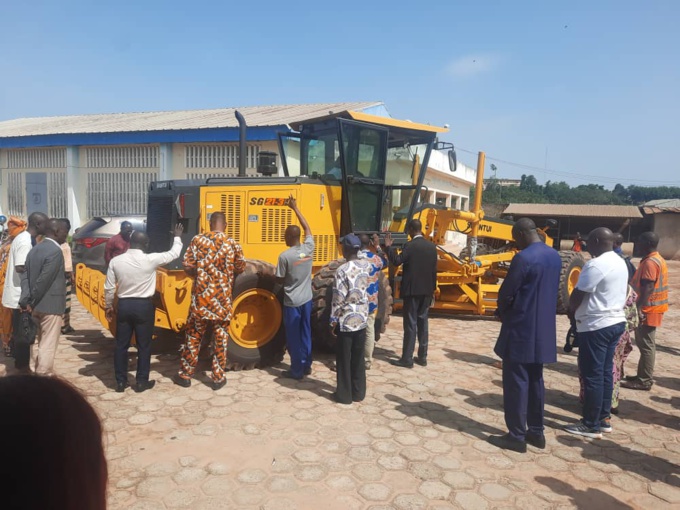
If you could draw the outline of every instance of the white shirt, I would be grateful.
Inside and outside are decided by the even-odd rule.
[[[625,261],[612,250],[592,259],[585,264],[580,275],[576,288],[587,294],[575,313],[577,332],[587,332],[599,330],[626,321],[624,308],[627,297],[628,277],[628,272]]]
[[[179,257],[182,247],[181,237],[175,237],[171,250],[167,252],[147,254],[138,249],[130,249],[126,252],[113,258],[109,265],[104,288],[105,294],[106,308],[112,307],[115,294],[120,298],[147,298],[154,295],[156,287],[156,269],[160,266],[168,263]]]
[[[31,236],[28,231],[24,231],[16,236],[10,247],[5,283],[2,295],[2,305],[7,308],[15,309],[19,308],[19,302],[21,294],[21,274],[17,273],[15,269],[18,266],[25,266],[26,258],[32,247]]]

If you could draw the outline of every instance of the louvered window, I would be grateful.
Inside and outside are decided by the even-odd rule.
[[[221,145],[214,144],[210,145],[189,145],[185,146],[185,168],[238,168],[239,164],[239,146],[234,144],[228,145]],[[247,150],[246,167],[252,169],[256,168],[260,147],[256,145],[248,145]]]
[[[88,216],[137,215],[147,215],[147,199],[149,183],[159,178],[156,172],[90,172],[87,176]]]
[[[8,169],[26,169],[49,168],[65,168],[66,158],[66,153],[65,148],[40,148],[36,149],[19,149],[7,151],[8,159]]]
[[[88,147],[86,150],[86,163],[88,168],[157,168],[159,165],[159,146],[117,146],[115,147]]]

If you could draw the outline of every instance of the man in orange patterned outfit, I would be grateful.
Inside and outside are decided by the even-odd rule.
[[[186,340],[182,350],[179,374],[174,379],[175,384],[189,388],[197,364],[201,341],[210,326],[214,333],[214,353],[212,363],[212,386],[215,391],[226,385],[226,361],[229,323],[232,317],[232,289],[235,276],[243,271],[246,265],[241,246],[225,234],[226,218],[224,212],[214,212],[210,218],[210,232],[197,235],[193,238],[184,256],[183,265],[186,273],[195,278],[193,286],[191,304],[186,330]]]

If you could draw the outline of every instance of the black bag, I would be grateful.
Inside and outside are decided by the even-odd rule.
[[[20,312],[20,317],[18,327],[15,333],[15,341],[26,345],[30,345],[34,344],[38,332],[39,326],[37,322],[28,311],[24,311]]]

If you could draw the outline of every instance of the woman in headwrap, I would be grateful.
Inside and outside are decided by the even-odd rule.
[[[4,240],[0,246],[0,296],[4,288],[5,280],[9,258],[11,244],[16,236],[26,230],[27,226],[26,222],[20,218],[15,216],[10,216],[7,226],[8,237]],[[0,302],[0,338],[5,355],[12,356],[12,346],[10,342],[12,330],[12,309],[5,308]]]

